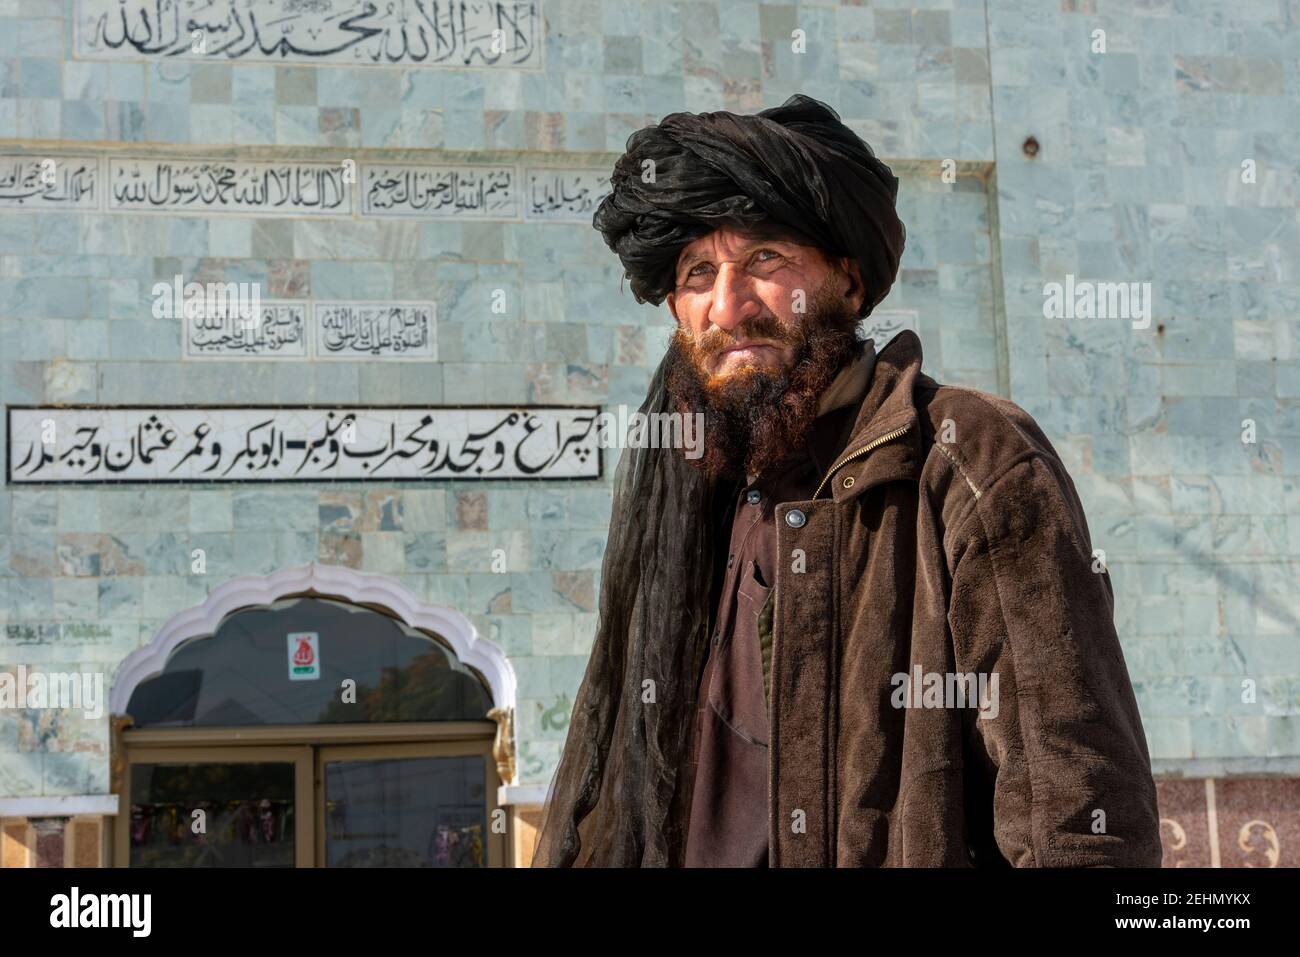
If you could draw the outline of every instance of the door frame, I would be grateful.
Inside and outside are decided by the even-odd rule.
[[[493,826],[501,781],[493,751],[499,726],[496,720],[445,722],[409,722],[275,726],[124,729],[121,733],[120,815],[113,820],[110,867],[130,867],[131,765],[145,763],[213,763],[268,760],[263,754],[275,755],[270,760],[295,762],[295,867],[323,866],[323,817],[316,816],[323,808],[323,781],[318,781],[319,752],[354,746],[368,758],[387,756],[388,748],[411,749],[412,756],[483,755],[485,767],[487,832],[484,836],[488,867],[507,867],[509,832],[497,833]]]

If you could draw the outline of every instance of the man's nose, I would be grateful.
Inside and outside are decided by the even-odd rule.
[[[724,263],[719,269],[714,282],[708,318],[711,324],[728,331],[759,315],[763,307],[754,290],[752,280],[732,263]]]

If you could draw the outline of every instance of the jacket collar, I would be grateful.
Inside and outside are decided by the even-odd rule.
[[[902,480],[919,480],[924,459],[920,420],[915,404],[914,391],[921,377],[922,347],[916,332],[905,330],[894,337],[875,357],[869,388],[861,401],[849,442],[830,470],[821,494],[831,496],[837,503],[846,501],[883,482]],[[868,351],[874,351],[874,343],[868,342]]]
[[[859,354],[842,368],[823,393],[819,401],[818,416],[822,416],[830,412],[860,401],[867,391],[872,375],[875,358],[874,342],[868,339],[863,345]]]

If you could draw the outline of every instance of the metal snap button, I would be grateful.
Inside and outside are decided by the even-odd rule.
[[[843,487],[846,489],[852,488],[855,482],[854,477],[850,476],[843,479]]]
[[[750,489],[747,494],[747,502],[751,505],[756,505],[760,503],[762,497],[760,491],[756,489]]]
[[[786,515],[786,521],[789,526],[793,528],[802,528],[806,523],[806,516],[804,512],[798,509],[792,509]]]

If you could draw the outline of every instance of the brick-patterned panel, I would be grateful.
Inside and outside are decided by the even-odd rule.
[[[1300,867],[1300,778],[1239,778],[1235,779],[1173,779],[1157,781],[1163,848],[1162,867]]]

